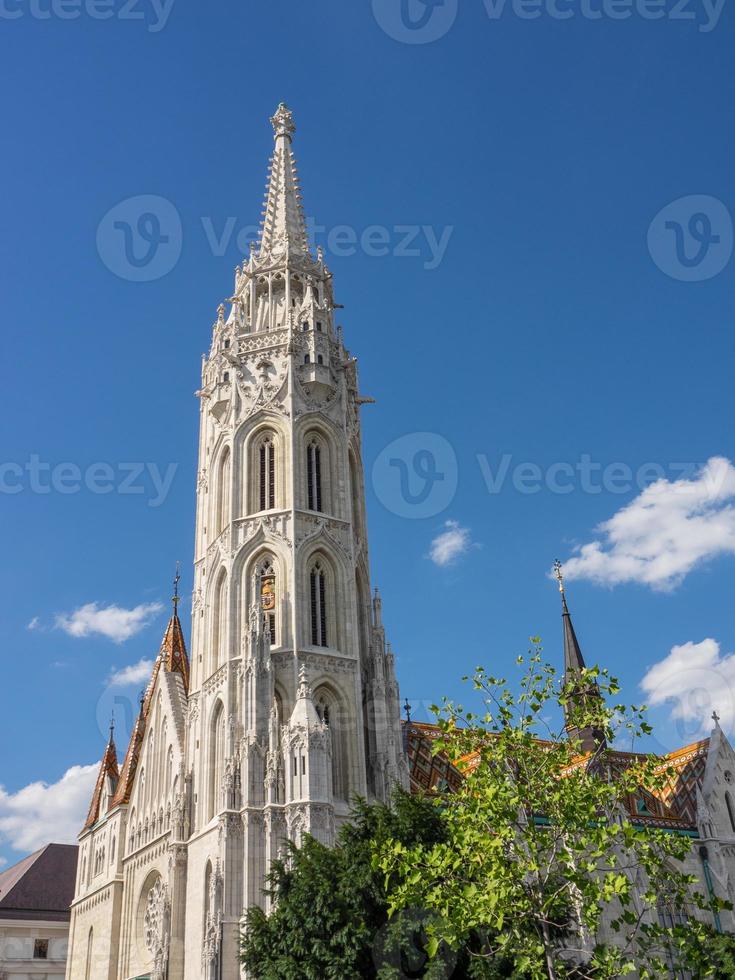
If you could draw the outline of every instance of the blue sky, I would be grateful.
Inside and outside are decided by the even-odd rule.
[[[396,0],[192,4],[95,6],[91,0],[2,0],[0,46],[3,81],[2,226],[3,378],[0,746],[0,855],[7,861],[76,825],[93,766],[102,753],[108,708],[134,702],[140,683],[110,685],[110,676],[155,656],[167,615],[174,561],[181,558],[184,594],[190,591],[200,363],[219,301],[230,295],[239,246],[259,217],[272,138],[268,118],[282,99],[293,108],[305,205],[334,274],[346,340],[359,359],[363,392],[377,399],[363,413],[373,576],[384,595],[384,617],[398,657],[399,680],[420,718],[440,695],[462,696],[459,677],[476,663],[507,673],[533,633],[542,635],[549,659],[560,659],[559,600],[548,571],[555,557],[570,561],[569,601],[584,653],[619,674],[627,700],[641,700],[647,672],[659,745],[670,749],[695,737],[714,704],[733,729],[733,481],[728,461],[734,459],[733,390],[733,10],[690,1],[686,8],[620,0],[499,4],[450,0],[435,9]],[[141,194],[170,202],[160,227],[140,226],[147,236],[169,235],[158,277],[132,282],[113,223],[131,224]],[[392,457],[420,470],[428,450],[444,479],[407,515]],[[656,475],[666,482],[641,497]]]

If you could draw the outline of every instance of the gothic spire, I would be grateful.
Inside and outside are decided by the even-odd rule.
[[[109,739],[101,761],[100,767],[87,818],[84,825],[84,830],[94,825],[101,815],[100,813],[102,797],[106,782],[110,780],[109,791],[109,800],[111,800],[116,789],[119,777],[119,773],[116,747],[114,741],[114,722],[111,722]]]
[[[299,257],[311,259],[294,154],[290,148],[295,127],[292,112],[281,102],[271,120],[275,136],[275,146],[270,168],[261,231],[259,258]]]
[[[178,615],[179,596],[178,591],[179,572],[178,567],[174,582],[173,611],[164,634],[159,652],[154,664],[150,680],[140,699],[140,711],[132,732],[113,802],[128,802],[137,765],[158,675],[161,670],[172,673],[178,672],[182,678],[185,693],[188,692],[190,674],[188,657],[182,628]]]
[[[567,603],[561,563],[557,560],[554,564],[554,572],[559,584],[562,606],[562,619],[564,654],[564,686],[573,682],[586,667],[585,661],[576,635]],[[565,726],[569,735],[582,743],[582,750],[592,753],[605,738],[600,731],[589,726],[579,730],[569,721],[569,708],[565,706]],[[597,683],[591,683],[588,690],[579,692],[583,703],[590,698],[601,698]]]
[[[571,679],[571,675],[585,669],[586,665],[576,635],[567,604],[561,564],[557,559],[554,564],[555,575],[558,581],[562,604],[562,615],[564,650],[564,668],[565,682]]]

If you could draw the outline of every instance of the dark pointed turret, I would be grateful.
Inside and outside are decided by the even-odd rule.
[[[562,618],[564,653],[564,686],[572,683],[586,667],[585,661],[574,629],[566,598],[561,563],[557,560],[554,564],[554,569],[559,585],[562,603]],[[565,727],[568,735],[581,743],[581,747],[584,752],[593,752],[605,741],[604,734],[600,729],[589,726],[580,729],[570,721],[570,706],[565,706]],[[598,685],[592,681],[587,687],[579,692],[578,707],[582,707],[593,699],[601,699]]]

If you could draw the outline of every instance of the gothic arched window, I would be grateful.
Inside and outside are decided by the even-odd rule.
[[[214,591],[212,633],[211,668],[212,674],[226,659],[227,618],[226,613],[227,591],[227,577],[224,569],[216,582]]]
[[[90,928],[88,935],[86,962],[85,971],[85,980],[92,980],[92,968],[93,946],[93,939],[94,937],[93,928]]]
[[[212,868],[211,861],[208,861],[205,869],[204,882],[204,900],[203,911],[204,915],[203,926],[203,930],[206,939],[206,933],[210,908],[210,897],[212,874]]]
[[[223,452],[218,468],[216,486],[216,505],[214,527],[215,535],[221,534],[229,520],[230,502],[231,456],[229,448]]]
[[[260,443],[258,450],[258,498],[259,510],[275,509],[276,489],[275,447],[272,435],[266,435]]]
[[[725,800],[727,808],[732,831],[735,832],[735,810],[733,806],[733,802],[729,791],[726,791],[725,796]]]
[[[221,805],[225,750],[225,714],[222,702],[218,701],[213,714],[210,729],[210,741],[209,764],[210,780],[208,806],[208,820],[212,819],[219,810]]]
[[[167,754],[166,764],[164,794],[167,800],[170,794],[173,780],[173,747],[169,746]]]
[[[319,717],[330,729],[332,752],[332,789],[334,798],[344,801],[348,800],[348,772],[346,739],[347,733],[346,717],[340,701],[336,694],[329,688],[325,687],[318,690],[315,695],[315,706]]]
[[[360,502],[360,483],[358,477],[358,471],[354,455],[350,450],[349,457],[350,494],[352,505],[352,515],[353,531],[356,537],[362,538],[362,522]]]
[[[260,566],[258,581],[261,611],[266,630],[270,637],[271,646],[276,644],[276,577],[272,562],[268,558]]]
[[[328,647],[326,589],[326,576],[321,564],[317,561],[312,567],[310,574],[310,601],[311,623],[311,644],[317,646]]]
[[[320,443],[313,437],[307,444],[307,505],[309,510],[322,512],[322,449]]]

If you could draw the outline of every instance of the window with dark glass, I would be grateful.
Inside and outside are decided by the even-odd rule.
[[[326,600],[326,586],[324,573],[320,565],[316,563],[311,572],[310,581],[311,615],[311,635],[312,645],[327,647]]]
[[[308,509],[318,511],[322,511],[322,484],[321,461],[321,449],[319,445],[316,441],[311,441],[307,447],[307,501]]]
[[[266,438],[261,445],[259,453],[259,498],[260,510],[273,509],[275,505],[275,450],[271,438]]]

